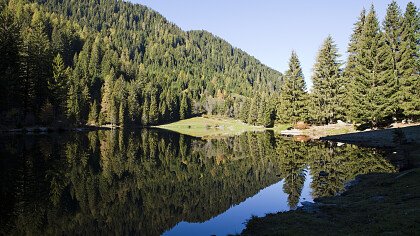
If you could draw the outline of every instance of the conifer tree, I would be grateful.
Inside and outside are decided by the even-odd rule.
[[[150,100],[149,96],[146,95],[144,99],[143,98],[144,102],[142,106],[142,125],[149,125],[149,116]]]
[[[150,100],[149,117],[149,123],[153,125],[157,124],[159,116],[158,109],[158,100],[157,95],[155,89],[153,89],[150,96],[151,96]]]
[[[20,107],[22,104],[19,103],[23,96],[22,88],[24,87],[19,78],[19,72],[20,66],[19,64],[21,60],[19,53],[22,49],[22,39],[20,33],[20,26],[16,21],[13,13],[7,9],[3,9],[0,13],[0,85],[0,110],[4,111],[14,106]]]
[[[67,89],[69,70],[65,67],[63,59],[61,55],[57,54],[53,61],[53,75],[52,79],[48,81],[48,87],[51,92],[53,104],[55,108],[55,114],[59,113],[65,110],[66,104]]]
[[[311,96],[311,100],[314,104],[312,113],[312,118],[318,122],[316,123],[327,124],[334,122],[334,121],[343,117],[343,99],[344,89],[340,69],[340,63],[338,60],[339,55],[338,50],[331,36],[328,36],[325,40],[317,56],[313,70],[313,74],[312,78],[313,82],[313,90]]]
[[[115,124],[117,119],[116,120],[117,116],[116,99],[114,93],[114,86],[115,74],[113,70],[112,69],[110,73],[105,79],[105,81],[103,87],[101,104],[100,123],[108,123]]]
[[[295,123],[298,121],[306,121],[307,117],[307,111],[306,107],[307,103],[306,85],[304,79],[303,73],[301,67],[297,54],[293,51],[290,58],[289,63],[289,68],[286,73],[285,78],[281,90],[279,110],[278,112],[279,116],[278,118],[280,123]]]
[[[184,94],[183,92],[180,105],[180,109],[179,113],[180,115],[180,119],[186,119],[189,115],[189,109],[190,111],[188,98],[185,92]]]
[[[89,111],[88,120],[88,124],[95,125],[97,124],[98,120],[98,115],[99,117],[98,110],[98,106],[96,100],[94,100],[90,107]]]
[[[375,126],[387,115],[384,111],[386,108],[386,98],[383,90],[385,85],[381,80],[379,75],[380,73],[378,58],[378,52],[380,37],[379,25],[373,5],[372,5],[371,9],[366,17],[365,21],[358,45],[359,49],[356,56],[356,61],[354,69],[355,73],[349,84],[349,96],[351,96],[351,103],[349,107],[349,117],[353,122],[360,123],[368,123]]]
[[[397,67],[401,59],[400,50],[400,40],[401,18],[401,14],[397,3],[394,1],[389,4],[383,25],[383,32],[381,32],[381,39],[378,51],[378,58],[380,74],[379,84],[382,84],[382,89],[381,93],[383,94],[385,103],[382,113],[389,114],[394,116],[401,116],[402,111],[399,107],[402,101],[401,90],[400,91],[401,83],[400,72]]]
[[[253,97],[251,100],[247,123],[254,125],[256,125],[256,124],[258,120],[258,102],[256,97]]]
[[[250,109],[250,103],[248,98],[245,98],[241,105],[241,107],[239,115],[240,120],[246,123],[248,120],[249,113]]]
[[[89,90],[86,84],[81,81],[80,79],[82,75],[81,74],[80,68],[76,67],[73,72],[69,81],[69,86],[67,98],[67,116],[77,124],[82,123],[87,117],[88,104],[89,98],[90,100]]]
[[[366,18],[366,12],[364,8],[361,12],[359,17],[357,21],[354,25],[353,33],[352,33],[347,51],[348,53],[348,57],[345,68],[343,72],[343,83],[346,95],[344,101],[344,107],[346,110],[346,118],[350,120],[351,116],[349,111],[352,104],[352,95],[351,97],[352,90],[352,86],[355,81],[355,77],[358,76],[356,68],[357,64],[357,58],[360,53],[360,48],[359,46],[361,42],[362,33]]]
[[[413,119],[420,116],[420,45],[420,14],[414,3],[410,2],[407,5],[405,13],[402,22],[401,32],[400,61],[397,65],[398,70],[400,73],[402,83],[400,90],[402,102],[400,107],[403,111],[403,113],[407,118]]]

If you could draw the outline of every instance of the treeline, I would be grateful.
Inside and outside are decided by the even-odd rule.
[[[299,61],[296,55],[293,51],[289,65],[289,70],[286,72],[277,111],[278,120],[283,123],[301,121],[318,124],[327,124],[342,120],[360,124],[367,124],[371,126],[381,126],[397,120],[418,120],[420,116],[420,61],[419,57],[420,41],[420,20],[419,11],[412,2],[408,3],[404,15],[395,1],[388,5],[386,16],[380,27],[373,5],[369,12],[362,11],[358,20],[355,25],[348,48],[349,57],[344,69],[339,59],[338,49],[331,36],[327,37],[319,51],[313,69],[312,79],[313,87],[310,93],[305,92],[306,87]]]
[[[122,1],[54,0],[37,1],[23,0],[8,0],[0,4],[0,85],[0,112],[2,125],[18,127],[35,124],[54,124],[59,122],[77,125],[89,124],[94,125],[112,124],[119,125],[153,125],[175,121],[202,114],[227,116],[252,124],[270,127],[277,123],[292,123],[303,121],[314,124],[329,124],[340,120],[373,126],[380,126],[396,120],[418,120],[420,116],[419,51],[420,34],[419,11],[413,3],[408,3],[404,15],[394,1],[390,4],[381,28],[373,7],[367,13],[364,9],[355,25],[348,49],[349,56],[345,66],[339,59],[338,49],[331,36],[327,37],[319,51],[313,70],[313,89],[308,93],[298,57],[293,51],[288,68],[284,75],[263,65],[256,59],[205,31],[183,31],[154,11],[140,5]]]
[[[79,0],[75,1],[64,0],[60,1],[51,0],[41,1],[17,0],[7,0],[0,5],[0,53],[1,57],[0,74],[0,112],[3,118],[2,124],[10,126],[20,126],[36,124],[51,124],[59,121],[77,125],[84,124],[151,125],[174,121],[205,113],[239,118],[247,103],[256,106],[251,97],[267,98],[258,101],[258,107],[272,96],[279,96],[282,74],[263,65],[259,61],[224,41],[205,31],[196,31],[184,32],[157,13],[143,6],[127,2],[110,0],[100,1]],[[256,124],[263,120],[261,114],[259,119],[250,118],[250,122]],[[272,108],[263,110],[269,114],[265,117],[271,117]]]

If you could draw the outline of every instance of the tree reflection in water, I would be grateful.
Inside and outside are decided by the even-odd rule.
[[[376,150],[347,145],[339,147],[332,143],[312,142],[296,142],[276,136],[272,133],[248,133],[235,137],[206,140],[197,139],[173,133],[154,130],[144,130],[133,132],[123,130],[29,136],[19,135],[0,137],[1,182],[1,234],[100,234],[104,232],[115,234],[140,233],[144,235],[158,235],[173,227],[180,221],[203,222],[223,212],[257,193],[262,189],[284,179],[283,191],[288,194],[289,208],[295,208],[298,204],[305,180],[310,173],[312,178],[311,189],[314,197],[335,195],[344,189],[344,184],[359,174],[374,172],[393,172],[396,168]]]

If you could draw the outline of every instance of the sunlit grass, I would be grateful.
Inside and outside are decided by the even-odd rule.
[[[196,117],[164,125],[156,126],[159,128],[165,129],[196,137],[208,137],[227,136],[231,136],[238,135],[244,132],[255,131],[263,131],[267,129],[262,126],[255,126],[241,122],[243,121],[228,118],[218,117]],[[283,126],[279,126],[277,129],[283,128]]]

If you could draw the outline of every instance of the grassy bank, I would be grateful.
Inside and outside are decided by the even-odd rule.
[[[246,235],[369,235],[389,234],[394,235],[418,235],[420,231],[420,167],[420,148],[416,145],[411,145],[398,148],[405,151],[405,160],[416,168],[393,174],[374,174],[359,176],[354,185],[340,196],[316,199],[314,204],[310,204],[293,211],[268,215],[261,218],[254,218],[249,221],[246,228],[241,234]],[[397,151],[390,154],[396,156]]]
[[[238,135],[244,132],[255,131],[263,131],[268,129],[262,126],[254,126],[243,122],[238,120],[226,118],[218,117],[195,117],[193,118],[187,119],[168,124],[157,126],[155,127],[173,131],[192,136],[205,138],[208,137],[227,136]],[[278,131],[286,129],[290,126],[288,125],[279,125],[269,129],[273,130]]]

